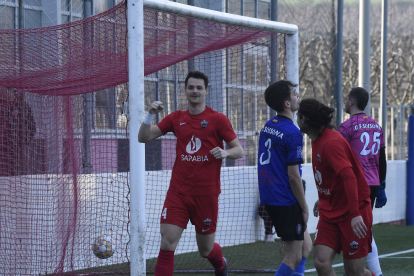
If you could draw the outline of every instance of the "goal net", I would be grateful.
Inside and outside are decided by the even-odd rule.
[[[0,30],[0,128],[1,134],[0,161],[0,266],[4,275],[129,275],[131,249],[139,245],[131,244],[130,188],[129,141],[138,139],[129,135],[129,121],[128,106],[130,94],[137,91],[128,91],[128,45],[126,3],[122,3],[107,12],[76,22],[45,28],[17,30]],[[184,87],[184,80],[189,70],[197,70],[208,74],[210,81],[207,105],[227,115],[245,151],[245,156],[237,160],[224,159],[221,175],[221,194],[219,200],[219,215],[216,240],[223,248],[223,255],[228,259],[230,271],[268,271],[277,269],[278,243],[263,243],[265,232],[263,221],[258,215],[259,199],[257,180],[257,143],[260,129],[275,113],[266,106],[262,94],[272,80],[289,77],[287,35],[249,26],[229,24],[153,8],[146,6],[144,10],[145,110],[153,100],[163,101],[165,108],[156,118],[156,124],[173,111],[187,109]],[[175,158],[176,137],[170,133],[145,145],[146,225],[146,270],[153,273],[160,246],[159,224],[163,202],[167,191]],[[189,223],[175,251],[175,270],[185,272],[212,271],[211,265],[198,255],[194,227]],[[93,254],[92,245],[100,235],[110,235],[116,246],[115,254],[109,259],[99,259]]]

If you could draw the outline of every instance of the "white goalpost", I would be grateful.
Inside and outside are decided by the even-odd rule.
[[[129,98],[129,114],[130,118],[129,122],[130,160],[130,197],[132,200],[130,202],[130,229],[131,233],[130,238],[131,249],[130,262],[130,275],[146,275],[145,240],[146,231],[145,212],[145,149],[144,144],[138,143],[138,132],[145,113],[144,106],[144,24],[143,19],[144,15],[143,6],[143,0],[137,0],[135,1],[128,1],[127,5],[128,31],[128,51],[129,73],[129,91],[131,91]]]
[[[145,160],[145,145],[138,143],[137,137],[140,126],[146,112],[144,102],[144,13],[144,7],[186,16],[232,25],[286,34],[286,78],[294,83],[299,84],[298,41],[298,29],[296,25],[288,24],[229,14],[163,0],[128,0],[127,4],[128,14],[128,32],[129,88],[129,109],[130,173],[130,251],[130,276],[146,275],[146,255],[145,248],[147,227],[146,223]]]

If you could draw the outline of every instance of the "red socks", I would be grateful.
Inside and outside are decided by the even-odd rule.
[[[210,263],[211,263],[217,273],[222,272],[225,268],[225,263],[223,258],[221,246],[217,243],[214,243],[214,245],[213,249],[207,257],[206,257]]]
[[[173,276],[174,268],[174,251],[162,250],[161,248],[160,250],[157,262],[155,269],[155,276]]]
[[[155,270],[155,276],[173,276],[174,268],[174,251],[162,250],[161,248],[159,254]],[[225,268],[225,264],[222,253],[222,250],[219,244],[215,243],[213,249],[207,257],[208,261],[212,264],[216,272],[222,272]]]

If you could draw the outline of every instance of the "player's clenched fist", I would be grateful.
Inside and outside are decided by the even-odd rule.
[[[148,111],[149,111],[150,114],[156,114],[160,112],[164,109],[163,103],[159,101],[154,101],[151,105]]]
[[[219,147],[217,147],[211,150],[210,151],[211,154],[217,159],[225,159],[229,154],[224,150]]]

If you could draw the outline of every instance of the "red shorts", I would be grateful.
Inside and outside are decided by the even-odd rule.
[[[217,224],[218,212],[218,195],[210,196],[194,196],[181,194],[170,190],[168,190],[161,215],[160,223],[166,223],[175,225],[186,228],[189,220],[195,227],[196,233],[204,235],[215,233]]]
[[[360,240],[354,233],[351,226],[351,217],[342,222],[338,223],[333,223],[320,218],[316,229],[314,245],[321,244],[330,247],[339,254],[343,250],[343,259],[356,259],[366,257],[372,250],[371,246],[372,238],[372,210],[370,205],[368,205],[359,211],[368,230],[365,237]]]

